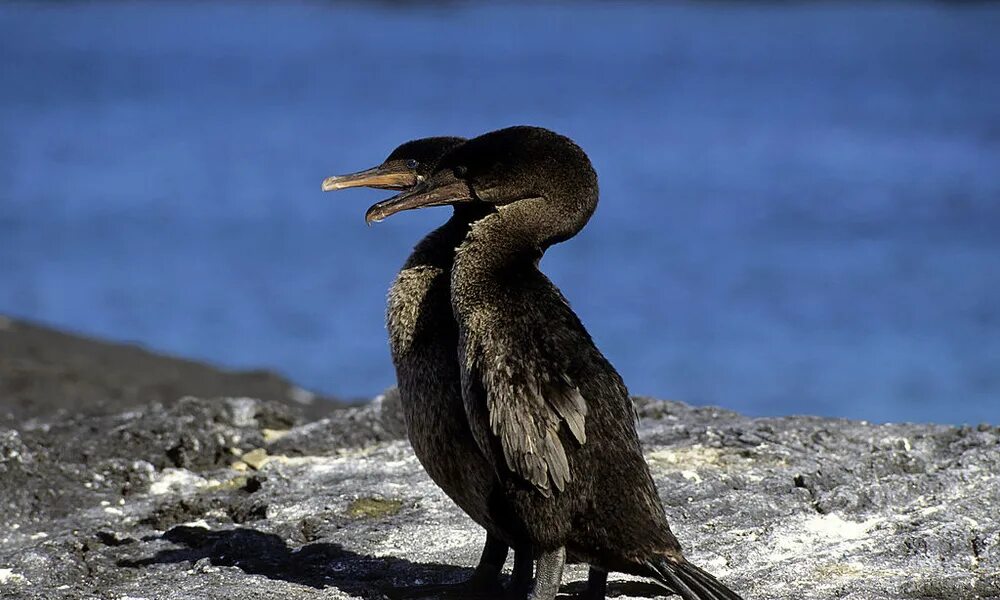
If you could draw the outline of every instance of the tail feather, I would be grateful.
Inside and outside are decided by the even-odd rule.
[[[660,569],[656,564],[648,564],[658,576],[655,580],[662,585],[672,593],[680,596],[685,600],[701,600],[697,594],[693,591],[676,575],[672,569],[668,568]],[[713,600],[710,598],[704,600]]]
[[[666,558],[646,563],[657,576],[655,579],[674,593],[679,595],[685,600],[744,600],[743,598],[716,579],[713,575],[682,559],[679,562]]]
[[[744,600],[741,596],[719,581],[716,577],[693,564],[686,562],[680,567],[685,571],[711,589],[724,600]]]
[[[724,600],[717,596],[714,592],[703,584],[699,579],[682,569],[677,569],[676,576],[687,584],[687,586],[695,591],[697,598],[707,600]]]

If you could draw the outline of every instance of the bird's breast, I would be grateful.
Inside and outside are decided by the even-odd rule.
[[[435,334],[441,329],[447,330],[454,327],[448,288],[450,273],[442,268],[430,266],[417,266],[404,269],[398,274],[389,292],[387,307],[387,326],[391,347],[394,357],[412,353],[422,337]]]

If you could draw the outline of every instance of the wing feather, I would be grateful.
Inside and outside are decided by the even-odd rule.
[[[499,440],[506,466],[528,482],[546,497],[564,489],[571,478],[569,461],[561,432],[565,428],[571,441],[581,445],[586,443],[586,426],[587,404],[579,390],[563,371],[564,365],[559,365],[537,347],[525,341],[524,337],[500,342],[494,337],[475,339],[476,348],[466,352],[467,369],[478,376],[483,388],[491,433]],[[484,360],[491,355],[493,360]]]

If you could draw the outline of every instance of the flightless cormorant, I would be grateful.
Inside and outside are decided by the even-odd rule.
[[[480,451],[469,429],[462,401],[460,371],[457,357],[458,331],[451,308],[450,277],[456,248],[466,236],[470,223],[482,216],[485,209],[460,205],[446,223],[429,234],[418,243],[397,276],[388,295],[387,326],[408,437],[417,457],[434,482],[462,509],[487,530],[487,537],[480,561],[469,581],[454,585],[418,586],[407,591],[410,596],[438,593],[463,594],[487,594],[500,588],[498,580],[513,540],[492,518],[489,508],[489,497],[497,484],[492,468]],[[401,190],[409,189],[429,176],[443,153],[466,141],[458,137],[431,137],[406,142],[391,152],[382,164],[360,172],[326,178],[321,186],[324,191],[361,187]],[[511,588],[525,593],[530,588],[533,568],[531,550],[516,550]]]
[[[488,133],[453,148],[441,158],[434,173],[413,188],[368,208],[366,221],[378,221],[402,210],[441,205],[464,206],[482,211],[456,251],[451,278],[451,300],[458,329],[463,401],[473,439],[501,481],[494,514],[503,516],[502,528],[514,535],[516,544],[530,544],[538,556],[531,600],[552,600],[558,591],[567,552],[599,569],[619,571],[653,578],[687,600],[739,600],[739,596],[708,573],[688,562],[668,525],[656,488],[641,452],[631,400],[622,379],[598,349],[564,297],[537,266],[547,247],[575,236],[586,225],[598,202],[597,176],[586,154],[572,140],[545,129],[521,126]]]

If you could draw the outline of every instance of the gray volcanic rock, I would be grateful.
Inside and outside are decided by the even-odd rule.
[[[398,391],[394,386],[367,404],[338,410],[331,416],[292,430],[270,444],[267,451],[277,454],[327,456],[345,447],[362,447],[385,441],[406,439],[406,431]]]
[[[246,399],[189,399],[111,416],[74,418],[28,429],[0,431],[0,597],[21,599],[86,598],[140,599],[384,598],[393,586],[464,579],[477,559],[484,534],[429,481],[401,434],[398,405],[391,394],[366,406],[343,410],[323,421],[296,422],[283,405]],[[723,410],[636,398],[645,451],[674,528],[690,556],[750,599],[1000,598],[1000,524],[995,516],[1000,500],[1000,429],[990,426],[958,428],[932,425],[883,425],[807,417],[751,419]],[[610,594],[625,598],[658,597],[656,586],[613,574]],[[581,589],[586,569],[578,564],[567,569],[565,592]]]

